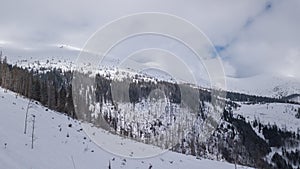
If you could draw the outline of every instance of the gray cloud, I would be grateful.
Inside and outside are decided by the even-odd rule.
[[[240,1],[235,0],[221,1],[206,1],[202,0],[198,1],[194,0],[188,2],[181,0],[176,1],[170,0],[163,1],[155,0],[151,1],[131,0],[122,1],[110,0],[93,0],[85,1],[57,0],[49,1],[29,0],[25,1],[9,0],[1,3],[0,18],[0,47],[13,50],[18,49],[13,52],[6,52],[9,54],[22,55],[22,49],[32,49],[33,52],[26,50],[25,54],[30,55],[52,55],[45,52],[53,51],[48,48],[54,44],[66,44],[81,48],[92,34],[103,25],[113,20],[126,15],[139,12],[163,12],[173,14],[184,18],[193,23],[202,30],[219,49],[224,62],[226,73],[233,76],[245,76],[265,72],[279,73],[286,75],[298,77],[297,70],[299,73],[300,47],[300,20],[299,1],[291,1],[293,0],[282,1],[248,0]],[[70,54],[74,55],[74,50]]]
[[[294,76],[295,78],[299,78],[298,71],[299,73],[300,57],[299,53],[300,51],[300,35],[298,31],[300,28],[299,15],[300,17],[300,11],[297,10],[300,5],[299,1],[275,1],[272,5],[268,4],[263,12],[256,16],[246,28],[242,29],[236,37],[235,41],[230,44],[225,50],[221,52],[225,57],[228,57],[228,62],[235,67],[238,76],[244,76],[264,72],[289,76]]]

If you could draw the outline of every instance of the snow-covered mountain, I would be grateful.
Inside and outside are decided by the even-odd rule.
[[[286,76],[280,75],[269,74],[265,73],[267,74],[262,74],[254,76],[243,78],[238,78],[228,77],[227,80],[227,89],[231,91],[234,91],[253,95],[257,95],[264,96],[280,98],[294,94],[299,94],[300,92],[300,79],[293,77]]]
[[[272,97],[280,98],[288,96],[294,94],[300,94],[300,79],[293,77],[286,76],[277,74],[278,75],[266,73],[265,74],[261,74],[249,77],[242,77],[238,78],[229,76],[226,77],[227,90],[230,91],[243,93],[253,95]],[[63,70],[71,70],[75,65],[74,57],[72,59],[64,57],[61,58],[57,57],[52,58],[42,58],[38,60],[22,59],[13,60],[15,64],[23,67],[27,67],[35,69],[45,68],[48,69],[59,68]],[[116,69],[111,67],[107,67],[108,71],[111,71],[112,76],[115,73]],[[209,82],[203,79],[203,87],[211,86]],[[165,77],[157,75],[156,77],[162,79],[169,81],[171,79],[166,79]],[[121,74],[117,75],[120,76]]]
[[[235,92],[245,93],[246,94],[263,96],[280,98],[281,97],[285,97],[294,94],[300,94],[300,79],[297,77],[289,76],[281,74],[267,73],[260,74],[248,77],[238,77],[226,76],[227,90]],[[49,50],[53,55],[49,56],[45,56],[39,53],[39,50],[23,50],[19,51],[16,49],[12,49],[8,48],[4,50],[3,57],[7,55],[8,57],[8,62],[14,65],[15,64],[19,66],[34,69],[49,69],[58,68],[64,70],[70,70],[75,67],[76,63],[77,56],[81,49],[64,44],[59,44],[50,46],[52,45],[46,47],[46,51]],[[110,74],[114,74],[116,69],[110,65],[118,65],[120,61],[118,60],[110,60],[108,59],[105,61],[109,62],[109,66],[107,68]],[[204,87],[211,86],[207,78],[203,78],[201,83]],[[171,79],[165,79],[167,78],[154,73],[155,77],[169,81]],[[18,55],[22,52],[22,56]],[[117,75],[121,77],[121,74]]]
[[[22,86],[33,84],[33,98],[40,100],[42,104],[54,109],[64,111],[74,118],[73,104],[68,96],[77,94],[73,100],[75,109],[85,114],[76,114],[77,118],[85,121],[94,122],[105,120],[113,130],[109,132],[99,128],[94,128],[97,124],[84,123],[62,116],[70,120],[67,130],[78,126],[75,132],[82,133],[75,138],[83,137],[87,141],[89,135],[93,141],[96,137],[99,145],[109,144],[112,149],[106,151],[122,149],[121,157],[128,156],[129,159],[120,158],[121,162],[121,168],[130,161],[130,157],[141,156],[144,152],[140,150],[147,149],[155,153],[160,149],[154,145],[161,147],[171,144],[172,150],[184,154],[191,154],[200,158],[205,158],[217,160],[226,160],[233,163],[237,162],[244,165],[253,166],[268,166],[267,168],[287,166],[298,167],[298,163],[293,161],[298,158],[299,142],[299,124],[298,113],[300,109],[298,105],[293,103],[284,103],[286,100],[252,96],[255,95],[266,96],[279,98],[297,93],[299,85],[295,78],[285,78],[276,76],[264,75],[255,76],[250,78],[228,78],[228,91],[235,91],[247,94],[228,92],[229,98],[217,97],[216,102],[226,101],[225,109],[212,105],[211,94],[209,89],[186,84],[178,84],[169,79],[162,77],[151,76],[117,69],[113,67],[108,67],[91,73],[96,76],[95,85],[89,83],[91,75],[85,71],[79,73],[83,77],[77,78],[79,87],[72,91],[70,79],[72,79],[72,62],[51,60],[47,59],[46,62],[41,60],[37,61],[27,60],[20,61],[17,65],[27,69],[19,69],[10,65],[4,64],[5,70],[2,82],[5,87],[14,91],[18,91],[29,97],[29,91]],[[207,119],[214,119],[209,116],[219,109],[223,117],[215,127],[215,132],[211,133],[205,142],[199,142],[200,130]],[[178,89],[184,85],[192,90],[187,94],[188,107],[184,108],[179,104],[182,98]],[[153,101],[147,97],[155,94],[156,89],[162,91],[163,100]],[[112,88],[114,84],[123,86],[129,95],[123,94],[120,88]],[[201,92],[203,97],[195,98],[191,97],[193,92]],[[165,131],[169,129],[178,133],[178,138],[174,139],[173,135]],[[84,127],[92,130],[86,134],[81,132]],[[56,124],[60,132],[64,131],[60,124]],[[68,130],[66,138],[70,138],[72,132]],[[78,109],[76,102],[85,105]],[[4,141],[4,149],[8,148],[8,143]],[[24,80],[23,75],[29,78],[30,82]],[[55,134],[55,138],[63,139],[63,137]],[[90,145],[83,140],[83,146]],[[118,158],[114,156],[111,165]],[[71,154],[72,164],[75,156]],[[19,82],[24,85],[12,85]],[[148,167],[152,166],[157,163],[152,162]],[[195,104],[201,106],[194,109]],[[111,160],[107,158],[106,165]],[[41,107],[37,103],[34,107]],[[288,156],[296,152],[295,156]],[[84,147],[84,152],[89,151]],[[95,153],[94,148],[90,153]],[[135,163],[131,166],[139,166]],[[172,159],[170,164],[175,163]],[[47,110],[46,114],[52,111]],[[128,139],[133,138],[134,142]],[[13,105],[18,105],[16,101]],[[157,115],[152,117],[148,115]],[[13,100],[12,96],[9,100]]]
[[[44,168],[53,169],[83,169],[90,168],[88,169],[99,168],[104,169],[109,168],[109,162],[112,169],[123,168],[121,169],[146,168],[162,168],[166,169],[181,168],[186,168],[187,166],[192,169],[205,168],[209,169],[213,168],[232,169],[235,165],[225,162],[221,162],[203,159],[199,160],[194,157],[172,152],[168,152],[152,158],[136,159],[120,157],[105,151],[100,147],[93,143],[83,130],[80,122],[58,112],[53,111],[40,105],[40,103],[32,101],[28,110],[28,126],[26,134],[24,134],[24,123],[26,111],[29,100],[15,93],[0,88],[0,105],[1,109],[0,128],[0,169],[17,169],[21,168],[28,169],[40,169]],[[123,149],[135,149],[138,147],[127,147],[131,141],[125,140],[121,137],[115,137],[115,142],[122,143]],[[33,149],[31,148],[33,120],[33,115],[35,115],[35,123]],[[95,129],[96,134],[102,134],[107,135],[107,133],[101,131],[101,129]],[[134,146],[143,147],[147,147],[147,145],[139,144]],[[240,168],[249,168],[247,167],[237,166]]]

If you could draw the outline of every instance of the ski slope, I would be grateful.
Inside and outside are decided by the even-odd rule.
[[[28,113],[28,124],[27,133],[24,135],[24,121],[27,107],[29,100],[21,97],[10,91],[4,92],[4,89],[0,88],[0,112],[1,116],[0,121],[0,169],[63,169],[107,169],[110,163],[112,169],[146,169],[150,168],[155,169],[179,169],[183,168],[196,169],[209,169],[213,168],[232,169],[235,165],[225,162],[221,162],[204,159],[199,160],[194,157],[172,152],[167,152],[151,158],[144,158],[136,159],[117,156],[104,150],[92,142],[82,129],[80,122],[72,119],[60,113],[49,110],[41,105],[37,102],[33,102],[30,107]],[[31,149],[31,139],[33,119],[32,115],[35,115],[35,124],[33,149]],[[125,140],[119,137],[115,137],[115,142],[125,142],[129,143],[129,140]],[[128,144],[123,144],[124,148],[133,150],[137,147],[132,147]],[[238,168],[247,168],[240,165]],[[141,143],[137,146],[142,146]]]

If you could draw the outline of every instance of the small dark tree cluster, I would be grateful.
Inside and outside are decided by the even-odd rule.
[[[286,161],[282,156],[277,153],[275,153],[272,158],[271,160],[274,164],[275,162],[275,165],[276,169],[293,169],[293,167],[288,163]]]
[[[300,119],[300,109],[299,107],[295,116],[297,119]]]
[[[262,134],[264,135],[265,139],[267,139],[270,147],[280,147],[284,146],[286,142],[290,139],[298,139],[296,138],[300,136],[294,132],[288,131],[284,131],[278,128],[277,125],[266,125],[268,126],[264,126],[262,130]]]
[[[286,156],[286,158],[289,162],[295,166],[296,166],[300,167],[300,151],[298,149],[290,151],[291,152],[287,151],[285,150],[287,149],[283,148],[282,153],[285,158]]]

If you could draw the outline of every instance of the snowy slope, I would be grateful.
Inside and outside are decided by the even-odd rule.
[[[24,134],[24,123],[26,108],[29,101],[11,92],[6,92],[0,87],[0,111],[1,115],[0,122],[0,169],[54,169],[94,169],[103,169],[107,168],[110,160],[112,169],[121,168],[126,168],[130,169],[137,168],[161,168],[165,169],[178,168],[208,168],[206,169],[216,168],[229,169],[234,168],[233,164],[202,159],[198,160],[194,157],[171,152],[167,152],[161,155],[152,158],[136,159],[118,157],[103,150],[92,142],[82,130],[82,127],[78,121],[71,119],[64,115],[50,110],[34,102],[29,110],[29,114],[27,134]],[[36,115],[34,147],[31,150],[32,115]],[[116,141],[122,142],[121,138],[116,137]],[[247,167],[238,167],[242,169]]]
[[[243,116],[248,120],[250,121],[254,121],[255,119],[259,121],[263,124],[265,125],[269,124],[271,125],[276,124],[279,128],[284,129],[288,131],[293,131],[297,133],[297,130],[300,130],[300,119],[297,119],[295,116],[300,105],[296,105],[280,103],[272,103],[268,104],[264,104],[246,105],[242,105],[241,107],[234,111],[234,114],[239,114]]]
[[[267,104],[245,105],[243,103],[241,107],[234,111],[234,115],[241,115],[247,119],[252,125],[255,119],[263,125],[276,125],[280,129],[284,131],[288,131],[298,133],[300,132],[300,119],[297,119],[295,116],[300,105],[287,104],[281,103],[271,103]],[[300,150],[300,144],[291,146],[287,144],[286,146],[278,148],[276,147],[271,147],[271,152],[264,158],[271,164],[271,160],[274,154],[277,153],[283,156],[283,148],[288,152],[294,151],[295,152]],[[264,135],[260,132],[258,127],[253,127],[253,128],[257,135],[264,139],[265,139]],[[295,165],[292,167],[297,168],[297,166]]]

